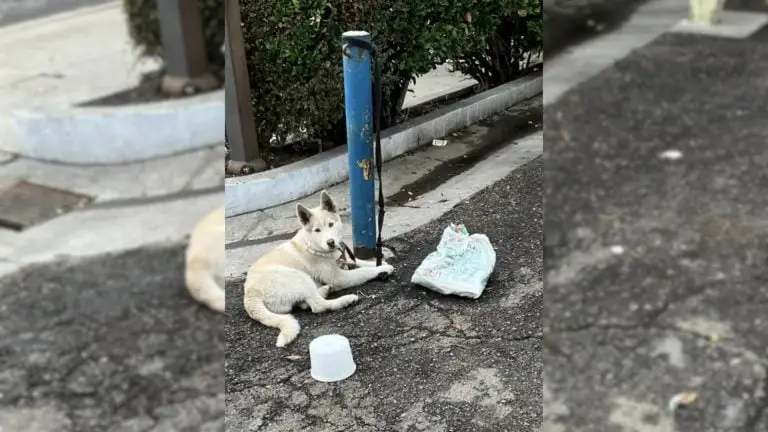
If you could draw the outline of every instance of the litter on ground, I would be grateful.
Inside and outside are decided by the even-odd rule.
[[[422,286],[445,295],[454,295],[476,299],[480,297],[495,266],[496,258],[496,253],[488,237],[483,234],[470,234],[463,224],[452,224],[444,230],[436,251],[430,253],[422,262],[413,274],[411,282]]]
[[[440,146],[438,147],[446,146],[448,142],[447,140],[439,139],[434,139],[432,145],[435,146]]]
[[[698,397],[697,393],[693,392],[683,392],[678,394],[677,394],[670,399],[668,406],[668,410],[671,412],[675,412],[678,408],[682,406],[686,406],[690,405],[694,403]]]
[[[671,149],[663,152],[658,156],[662,159],[669,160],[676,160],[681,159],[683,155],[681,151],[673,149]]]

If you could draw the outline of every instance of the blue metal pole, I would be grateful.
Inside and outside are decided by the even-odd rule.
[[[373,147],[374,130],[373,121],[372,78],[372,60],[369,51],[345,43],[349,39],[358,39],[370,43],[371,37],[367,31],[349,31],[342,35],[343,48],[343,70],[345,105],[348,161],[350,193],[351,220],[353,231],[353,246],[356,255],[363,259],[375,258],[376,231]]]

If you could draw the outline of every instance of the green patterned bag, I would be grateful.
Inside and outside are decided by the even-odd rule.
[[[476,299],[481,295],[494,268],[496,260],[496,254],[487,236],[483,234],[469,234],[464,224],[458,225],[452,224],[444,230],[436,251],[429,254],[423,261],[413,274],[411,282],[443,294],[461,296]]]

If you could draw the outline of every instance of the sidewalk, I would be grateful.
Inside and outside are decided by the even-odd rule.
[[[542,160],[538,157],[432,222],[387,242],[397,250],[398,257],[389,261],[397,268],[389,282],[371,282],[360,288],[361,302],[347,309],[327,314],[295,313],[303,326],[299,338],[284,350],[274,347],[276,333],[251,320],[242,308],[242,279],[227,282],[228,318],[226,329],[227,359],[225,368],[227,430],[234,432],[257,430],[265,432],[367,430],[492,431],[536,431],[541,423],[541,309],[543,304],[541,274]],[[475,301],[438,295],[410,284],[410,277],[418,264],[436,245],[442,230],[451,222],[464,222],[470,231],[487,233],[497,251],[497,267],[482,297]],[[335,386],[312,381],[306,344],[315,336],[337,332],[350,339],[357,366],[356,374]]]
[[[129,37],[120,1],[114,1],[100,6],[90,7],[0,28],[0,92],[3,96],[0,100],[0,151],[13,152],[16,148],[15,137],[10,120],[12,110],[44,107],[48,109],[64,109],[80,103],[136,86],[142,73],[157,69],[157,61],[138,58]]]
[[[114,0],[36,0],[31,2],[24,0],[3,0],[0,4],[0,26],[6,26],[33,19],[51,15],[76,9],[100,4],[107,3]]]
[[[114,166],[71,166],[47,163],[12,157],[7,159],[0,169],[0,190],[22,180],[67,191],[92,196],[93,202],[81,209],[70,212],[20,232],[0,228],[0,276],[29,264],[49,262],[64,257],[83,257],[123,251],[148,245],[181,243],[200,217],[223,203],[223,144],[214,147],[147,162]]]
[[[570,91],[545,109],[547,154],[546,201],[545,216],[562,218],[566,234],[563,243],[546,262],[544,431],[732,431],[767,431],[768,423],[766,347],[768,343],[766,245],[768,196],[766,143],[768,46],[758,40],[731,40],[671,33],[656,40]],[[666,409],[671,396],[684,391],[698,392],[697,402],[673,415]],[[670,149],[682,152],[680,159],[663,158]]]

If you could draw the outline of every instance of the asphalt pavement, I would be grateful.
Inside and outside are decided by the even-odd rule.
[[[608,33],[616,29],[629,19],[638,8],[649,0],[544,0],[544,51],[549,59],[574,45],[598,35]],[[764,0],[724,0],[724,9],[733,11],[768,12],[768,3]],[[768,40],[768,28],[760,33],[762,40]]]
[[[227,430],[232,432],[249,431],[437,431],[537,431],[541,425],[542,369],[542,177],[541,156],[461,204],[438,219],[388,242],[398,256],[390,261],[397,269],[388,282],[375,281],[348,292],[361,292],[361,302],[345,310],[314,315],[306,311],[294,311],[303,328],[299,338],[286,348],[275,348],[276,331],[251,320],[242,307],[242,280],[227,285],[226,364],[225,369]],[[497,250],[497,266],[484,294],[477,300],[443,296],[410,284],[410,276],[424,257],[436,247],[443,229],[452,222],[466,224],[470,232],[485,232]],[[349,338],[358,368],[355,374],[343,382],[329,384],[316,382],[309,375],[308,343],[315,337],[333,332]]]
[[[611,31],[619,26],[628,19],[639,6],[647,0],[544,0],[543,18],[544,22],[544,51],[547,57],[551,58],[569,47],[592,37]]]
[[[546,220],[561,219],[566,235],[548,251],[545,273],[544,345],[545,349],[544,432],[654,431],[703,432],[713,431],[768,432],[768,215],[768,127],[768,79],[768,45],[759,42],[667,34],[615,64],[545,108]],[[698,394],[694,403],[673,413],[667,408],[671,397],[686,390]]]
[[[149,431],[210,432],[223,430],[224,394],[222,375],[224,347],[221,329],[224,325],[224,317],[202,307],[189,298],[183,284],[183,248],[150,248],[92,259],[60,262],[29,267],[0,280],[0,430],[4,432],[109,432]]]

